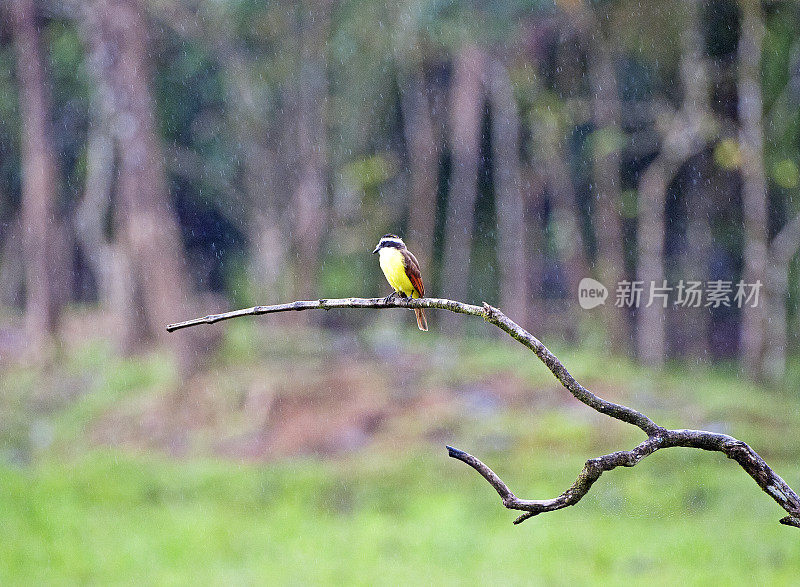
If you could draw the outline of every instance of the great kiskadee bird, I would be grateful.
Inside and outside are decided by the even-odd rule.
[[[388,282],[395,291],[386,298],[390,299],[396,295],[407,298],[417,298],[424,297],[424,286],[422,280],[418,261],[408,249],[401,238],[392,234],[386,234],[381,239],[372,254],[379,253],[380,266]],[[417,323],[420,330],[425,331],[429,330],[423,309],[416,308],[415,312]]]

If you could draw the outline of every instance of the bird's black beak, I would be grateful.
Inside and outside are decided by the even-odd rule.
[[[374,254],[378,252],[380,248],[380,245],[378,245],[372,252],[372,254]]]

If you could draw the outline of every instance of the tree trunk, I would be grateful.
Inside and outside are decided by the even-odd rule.
[[[450,99],[450,147],[452,163],[452,173],[445,229],[445,248],[442,272],[443,293],[452,299],[467,300],[472,234],[474,223],[474,210],[478,192],[478,178],[482,121],[484,102],[483,85],[485,58],[481,51],[473,46],[467,46],[459,52],[455,60]],[[445,328],[452,333],[458,322],[451,317],[446,317]]]
[[[409,224],[408,237],[409,245],[419,260],[423,276],[430,276],[437,206],[438,177],[440,150],[440,139],[435,132],[421,64],[414,57],[407,72],[401,74],[399,80],[403,123],[408,155],[411,184],[411,193],[409,205]]]
[[[711,176],[713,163],[709,152],[699,155],[697,166],[698,181],[692,180],[692,184],[685,189],[686,207],[686,228],[685,245],[680,258],[680,279],[702,281],[710,274],[710,263],[713,240],[711,226],[709,221],[711,204],[713,196],[705,180]],[[710,308],[682,308],[675,318],[681,321],[677,328],[671,329],[676,345],[685,358],[700,361],[706,360],[708,356],[711,315]]]
[[[760,298],[760,303],[768,302],[765,306],[765,328],[769,328],[770,336],[766,337],[762,373],[772,381],[778,381],[785,375],[788,339],[787,308],[789,281],[789,265],[800,247],[800,213],[789,221],[772,240],[769,249],[769,260],[763,294]],[[744,311],[755,309],[748,307]]]
[[[520,121],[507,68],[498,60],[492,60],[488,65],[488,94],[491,108],[494,175],[498,233],[498,254],[500,274],[500,307],[519,324],[527,324],[530,295],[527,271],[527,244],[524,205],[521,188],[520,151]]]
[[[552,129],[550,141],[545,157],[545,169],[552,202],[552,222],[555,231],[558,260],[562,265],[567,290],[566,299],[572,302],[577,299],[580,280],[590,275],[583,235],[579,203],[565,149],[564,138],[560,133],[560,129]]]
[[[76,208],[74,222],[78,243],[97,283],[99,304],[110,313],[112,322],[118,326],[111,331],[116,346],[121,350],[128,350],[143,337],[143,330],[140,324],[131,319],[130,308],[134,307],[134,284],[130,259],[122,247],[106,234],[108,221],[112,206],[112,196],[115,168],[115,152],[111,126],[110,112],[104,103],[100,92],[96,92],[92,101],[86,153],[86,184],[83,196]],[[94,59],[99,56],[93,53],[90,58]]]
[[[300,74],[298,91],[297,137],[299,174],[292,201],[291,212],[294,244],[298,255],[298,265],[296,269],[296,289],[299,296],[305,299],[312,299],[319,296],[316,285],[319,270],[326,198],[326,131],[327,65],[325,49],[327,45],[330,5],[327,1],[311,16],[307,7],[302,11],[301,22]]]
[[[277,150],[273,145],[277,142],[272,135],[269,120],[277,115],[270,113],[268,104],[257,102],[255,89],[250,80],[249,65],[243,56],[223,38],[216,43],[220,60],[224,66],[229,105],[233,112],[230,121],[238,145],[242,153],[244,180],[248,214],[247,223],[248,230],[250,277],[258,290],[274,297],[285,268],[287,233],[282,229],[281,214],[278,206],[282,193],[288,191],[288,187],[279,182],[276,168]]]
[[[650,299],[651,287],[662,287],[666,275],[664,262],[665,210],[667,190],[675,175],[686,161],[700,152],[707,143],[709,131],[708,94],[707,77],[703,54],[703,42],[698,13],[698,0],[686,0],[685,28],[682,37],[680,73],[684,93],[681,110],[673,116],[658,155],[642,175],[640,182],[637,233],[639,251],[638,256],[637,279],[643,282],[642,298],[637,315],[637,355],[645,363],[654,366],[661,366],[666,358],[666,311],[661,298]]]
[[[132,269],[140,302],[127,310],[137,324],[145,326],[149,335],[155,335],[171,344],[176,351],[182,370],[187,371],[196,360],[199,341],[195,338],[176,338],[166,333],[163,325],[191,312],[193,297],[177,220],[170,202],[162,147],[156,133],[155,108],[148,84],[149,72],[147,29],[143,17],[144,9],[137,0],[94,0],[85,5],[86,31],[91,48],[95,55],[94,72],[106,93],[107,105],[111,114],[113,137],[117,150],[117,173],[119,236],[121,245],[130,255]]]
[[[177,33],[188,36],[193,43],[198,43],[217,58],[222,73],[226,95],[225,112],[227,127],[242,163],[241,192],[223,178],[204,176],[204,180],[215,179],[233,207],[239,212],[233,219],[246,228],[248,247],[248,277],[257,297],[264,295],[278,297],[291,292],[282,290],[292,284],[286,264],[291,230],[283,203],[289,201],[295,181],[285,181],[285,165],[278,165],[279,154],[294,126],[288,123],[293,119],[283,108],[279,111],[269,102],[263,82],[255,82],[254,72],[259,66],[256,58],[237,39],[232,30],[233,23],[197,18],[196,8],[178,3],[151,3],[147,6],[158,18],[170,24]],[[194,181],[203,175],[203,158],[194,154],[191,162],[183,160],[170,170]],[[284,45],[287,53],[300,45],[294,35],[287,35]],[[295,165],[298,158],[292,157],[289,165]]]
[[[650,288],[654,285],[661,288],[665,275],[663,253],[664,231],[665,225],[664,221],[666,194],[670,182],[676,170],[674,164],[660,154],[643,174],[639,184],[638,217],[637,222],[638,256],[637,277],[643,284],[642,298],[636,311],[638,319],[637,326],[637,355],[640,360],[651,366],[662,366],[666,354],[665,329],[666,312],[662,304],[658,300],[648,307]]]
[[[768,231],[768,199],[763,157],[762,98],[760,80],[760,66],[764,28],[758,2],[748,0],[741,2],[741,22],[738,48],[739,64],[738,87],[739,140],[741,152],[742,190],[742,206],[745,237],[743,279],[747,284],[766,283]],[[742,308],[742,322],[740,338],[740,354],[746,369],[756,377],[760,376],[765,340],[765,307],[771,300],[766,297],[758,307]]]
[[[22,249],[22,229],[19,215],[15,215],[3,228],[2,245],[0,249],[0,305],[12,308],[15,307],[24,306],[24,294],[25,268],[24,253]]]
[[[523,203],[525,212],[527,233],[525,237],[527,241],[525,271],[527,278],[527,287],[530,292],[530,298],[527,314],[529,323],[539,325],[542,329],[546,328],[548,321],[548,314],[543,298],[543,285],[545,269],[545,258],[542,253],[546,248],[545,237],[544,214],[543,210],[545,197],[546,174],[542,168],[542,164],[537,161],[529,161],[525,160],[521,170],[523,178]]]
[[[35,0],[13,0],[10,4],[13,19],[19,83],[19,100],[22,122],[22,195],[21,210],[23,254],[25,271],[25,322],[27,337],[32,350],[36,352],[51,334],[56,331],[59,311],[54,284],[56,270],[54,250],[58,224],[55,204],[58,193],[58,171],[50,118],[51,108],[45,64],[37,22]]]
[[[625,276],[623,224],[620,209],[620,189],[621,185],[620,168],[620,146],[616,143],[622,136],[620,117],[621,110],[616,72],[609,43],[594,16],[590,14],[590,31],[596,42],[589,52],[589,79],[592,95],[592,112],[596,142],[593,163],[593,198],[595,210],[594,231],[597,244],[597,277],[610,290],[610,296],[604,307],[603,315],[608,336],[613,350],[623,352],[630,350],[630,332],[624,308],[616,307],[614,295],[617,285]]]

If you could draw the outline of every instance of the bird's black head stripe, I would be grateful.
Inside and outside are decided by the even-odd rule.
[[[395,235],[391,234],[387,234],[382,237],[379,243],[378,248],[388,247],[391,248],[396,248],[400,249],[405,247],[405,246],[401,238]]]

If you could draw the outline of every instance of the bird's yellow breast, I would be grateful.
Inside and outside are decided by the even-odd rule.
[[[384,247],[379,250],[380,266],[388,282],[396,291],[401,292],[409,297],[419,297],[406,273],[404,258],[401,252],[397,248]]]

